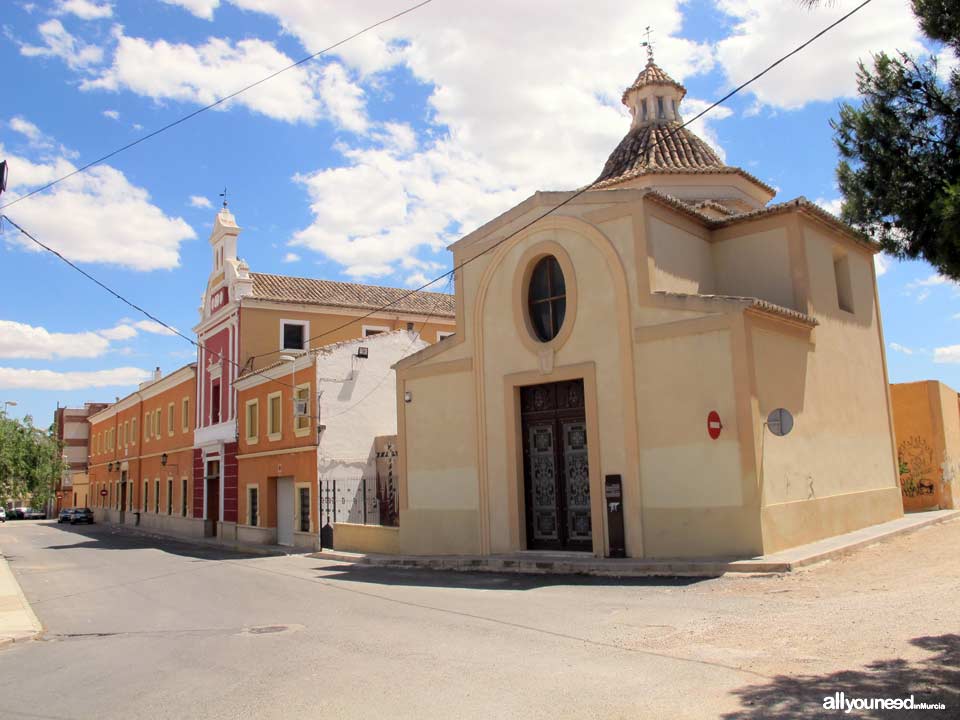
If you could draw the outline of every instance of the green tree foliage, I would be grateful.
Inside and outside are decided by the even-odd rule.
[[[62,448],[57,440],[53,427],[43,430],[34,426],[30,416],[20,420],[0,415],[0,502],[29,496],[33,507],[43,507],[51,495],[58,479],[66,469],[62,456]]]
[[[871,68],[861,61],[857,76],[860,105],[842,104],[838,120],[831,122],[841,159],[836,172],[843,197],[842,218],[878,240],[886,252],[901,258],[923,258],[949,278],[960,279],[960,70],[955,69],[945,81],[935,59],[920,60],[902,52],[892,56],[882,52],[874,56]],[[960,3],[955,0],[913,0],[913,8],[927,36],[960,54]]]

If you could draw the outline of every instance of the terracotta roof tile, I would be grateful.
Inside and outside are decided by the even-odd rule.
[[[811,327],[816,327],[820,323],[813,317],[804,313],[755,297],[685,293],[666,291],[654,291],[655,294],[667,297],[694,298],[711,301],[732,303],[748,308],[798,321]]]
[[[626,105],[628,92],[649,85],[665,85],[675,87],[681,91],[681,97],[686,94],[686,88],[671,77],[650,59],[647,64],[637,77],[633,84],[625,90],[622,97],[622,100]]]
[[[455,299],[453,295],[435,292],[419,291],[406,295],[409,291],[403,289],[309,278],[294,277],[252,272],[250,276],[253,280],[253,299],[277,302],[328,305],[368,310],[377,309],[386,306],[386,311],[405,312],[449,318],[453,318],[455,314]]]

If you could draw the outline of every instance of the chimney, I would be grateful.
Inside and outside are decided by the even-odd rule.
[[[162,376],[160,367],[158,366],[155,368],[153,380],[156,381],[160,380]]]

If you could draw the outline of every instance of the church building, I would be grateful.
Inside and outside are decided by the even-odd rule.
[[[902,512],[873,255],[879,250],[868,239],[803,197],[773,205],[774,189],[742,169],[726,165],[708,144],[680,124],[685,89],[651,59],[621,99],[633,116],[629,130],[587,192],[539,192],[451,245],[456,273],[456,334],[397,363],[400,508],[399,552],[415,554],[498,554],[527,550],[582,551],[602,558],[623,548],[629,558],[756,556],[897,518]],[[793,417],[793,429],[767,423],[782,408]]]

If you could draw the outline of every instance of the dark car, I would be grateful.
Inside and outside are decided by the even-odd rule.
[[[46,518],[46,511],[30,508],[24,513],[24,519],[42,520]]]
[[[75,511],[73,508],[65,508],[60,511],[58,518],[58,523],[71,522],[73,515]]]
[[[20,520],[25,518],[25,508],[19,507],[21,508],[12,508],[7,511],[7,515],[8,519],[15,520]]]
[[[94,524],[94,515],[92,510],[88,508],[75,508],[72,512],[72,516],[70,520],[71,524],[85,523],[90,524]]]

